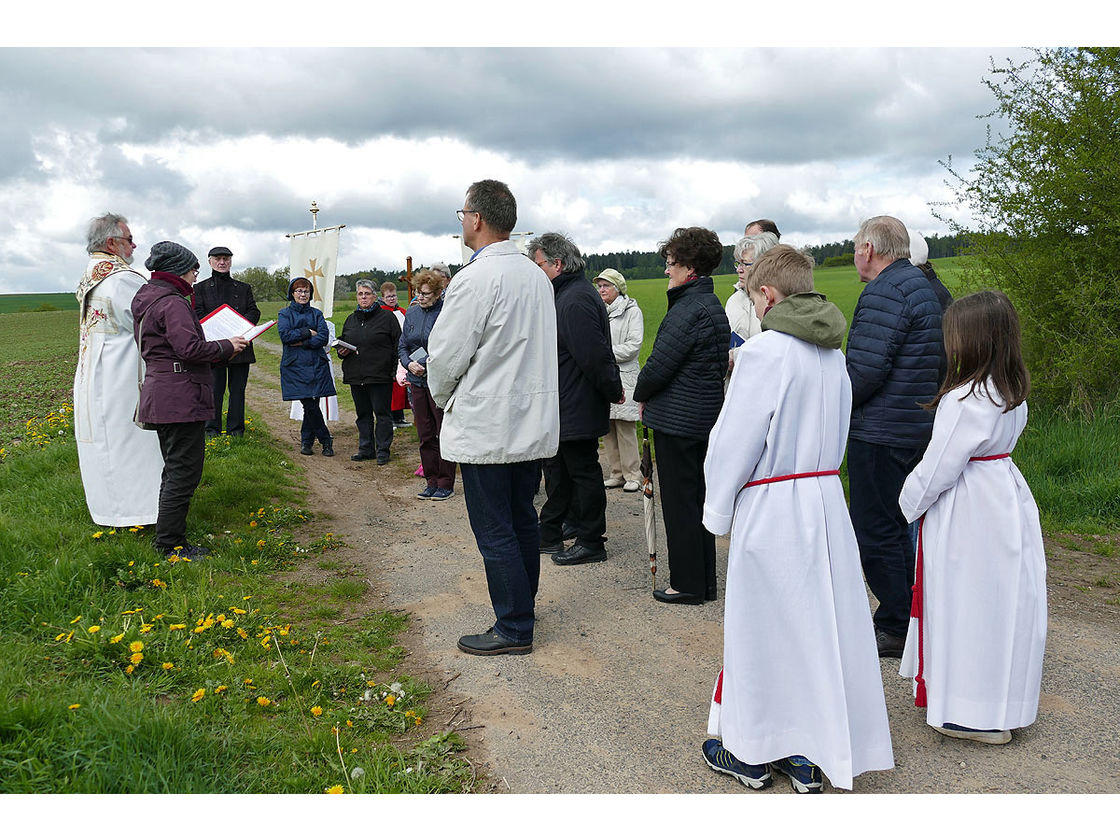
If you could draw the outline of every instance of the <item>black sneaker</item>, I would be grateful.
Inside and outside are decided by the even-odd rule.
[[[310,445],[302,445],[299,453],[306,456],[310,456],[314,454],[314,451]]]
[[[823,788],[822,774],[819,767],[809,761],[803,756],[792,756],[769,763],[771,768],[788,776],[795,792],[800,794],[809,793],[821,793]]]
[[[188,543],[183,545],[173,547],[170,549],[160,549],[164,554],[167,559],[176,557],[180,560],[190,560],[192,561],[202,559],[210,554],[209,549]]]
[[[743,784],[755,790],[763,789],[773,785],[772,776],[766,764],[758,765],[747,764],[738,760],[734,755],[724,748],[720,740],[716,739],[708,739],[702,746],[702,751],[705,761],[711,769],[731,776],[739,780]]]
[[[979,730],[966,727],[947,721],[943,726],[933,726],[934,729],[944,735],[955,738],[990,744],[1007,744],[1012,737],[1010,730]]]
[[[328,457],[333,457],[335,453],[334,452],[332,443],[322,445],[322,455]]]
[[[879,657],[885,657],[900,658],[903,654],[905,642],[905,638],[893,635],[881,630],[876,630],[876,639]]]
[[[462,636],[458,642],[458,649],[468,654],[485,656],[509,654],[520,655],[531,653],[533,643],[521,644],[509,640],[498,634],[492,626],[485,633]]]
[[[552,555],[552,562],[557,565],[575,565],[605,561],[607,557],[605,550],[601,548],[592,548],[577,543],[570,548]]]

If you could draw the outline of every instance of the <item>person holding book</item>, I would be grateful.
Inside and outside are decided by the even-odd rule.
[[[198,318],[202,319],[223,305],[228,305],[254,325],[259,323],[261,315],[250,284],[233,279],[231,275],[232,251],[226,246],[216,246],[207,254],[212,276],[194,285],[194,309]],[[228,410],[225,422],[225,433],[232,436],[242,436],[244,432],[245,391],[250,367],[256,360],[251,342],[246,349],[227,360],[213,365],[215,415],[206,424],[206,437],[222,434],[223,404],[227,387],[229,393]]]
[[[453,495],[457,463],[442,458],[439,438],[444,412],[435,403],[428,388],[426,363],[428,338],[443,308],[442,279],[433,270],[423,269],[415,275],[416,303],[407,310],[398,346],[399,363],[406,369],[410,401],[419,441],[419,448],[425,486],[416,496],[441,502]]]
[[[394,428],[407,428],[410,424],[405,418],[404,409],[409,406],[406,387],[398,383],[395,377],[392,385],[390,409]],[[397,284],[388,281],[381,284],[381,299],[379,303],[382,309],[393,312],[397,319],[399,326],[403,329],[405,314],[406,310],[399,306]],[[402,277],[402,282],[408,282]]]
[[[343,382],[350,386],[357,416],[356,423],[359,435],[359,450],[350,458],[355,461],[376,459],[379,465],[388,464],[394,428],[390,408],[397,363],[397,346],[401,330],[395,313],[378,305],[372,281],[361,279],[356,282],[357,308],[345,320],[336,350],[342,360]]]
[[[154,244],[144,266],[151,271],[151,279],[135,293],[131,307],[134,319],[134,336],[146,366],[137,412],[137,421],[155,426],[164,460],[156,525],[155,546],[162,554],[195,560],[210,553],[205,549],[187,542],[186,522],[190,504],[202,475],[205,452],[204,423],[214,416],[211,363],[226,360],[249,345],[243,336],[208,342],[190,300],[193,281],[197,278],[199,264],[193,253],[179,243],[163,241]]]

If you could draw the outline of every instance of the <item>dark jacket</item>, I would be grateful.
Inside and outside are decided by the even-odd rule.
[[[714,292],[712,278],[704,276],[667,291],[668,310],[657,331],[653,348],[640,373],[634,393],[634,400],[646,403],[643,413],[643,423],[650,428],[667,434],[694,439],[707,439],[723,405],[723,381],[727,371],[730,328],[726,314]]]
[[[376,306],[368,312],[358,309],[349,315],[338,338],[358,347],[358,353],[351,352],[342,359],[343,382],[347,384],[361,385],[390,383],[394,380],[397,366],[397,346],[401,331],[397,316],[391,311]]]
[[[328,328],[322,312],[308,304],[298,304],[292,299],[290,283],[288,293],[289,305],[279,312],[277,318],[278,333],[284,346],[280,370],[282,400],[290,401],[336,395],[336,391],[330,368],[330,361],[324,350],[329,340]],[[313,329],[317,335],[310,335]]]
[[[609,405],[622,399],[623,391],[619,369],[614,358],[606,306],[582,270],[559,274],[553,281],[557,326],[560,441],[599,438],[609,431]]]
[[[849,436],[854,439],[881,445],[914,449],[924,448],[930,439],[934,414],[919,405],[932,400],[939,387],[943,348],[941,324],[942,308],[924,273],[903,258],[889,265],[862,290],[853,315],[846,351],[846,365],[852,385],[853,407]]]
[[[154,272],[151,279],[136,292],[131,305],[134,319],[134,334],[146,366],[139,404],[138,420],[152,424],[186,423],[213,419],[215,409],[211,363],[227,359],[233,353],[233,345],[229,340],[207,341],[189,300],[170,283],[159,278],[160,272]]]
[[[194,307],[196,315],[201,319],[224,304],[228,305],[254,324],[258,324],[260,320],[260,312],[255,301],[252,288],[249,284],[232,279],[229,274],[220,274],[212,273],[211,277],[194,285]],[[255,362],[254,346],[250,343],[246,349],[229,360],[219,364],[250,364]]]
[[[443,301],[442,296],[430,307],[425,309],[418,303],[413,303],[406,312],[403,327],[398,344],[398,361],[407,371],[410,358],[420,347],[427,351],[427,343],[432,329],[442,309]],[[427,387],[427,375],[419,377],[409,371],[406,378],[412,387]],[[426,360],[420,363],[427,368]]]

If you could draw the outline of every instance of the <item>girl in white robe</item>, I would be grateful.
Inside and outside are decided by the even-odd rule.
[[[921,520],[919,566],[913,612],[899,674],[915,679],[916,705],[926,705],[926,722],[946,735],[989,743],[1006,743],[1012,730],[1032,724],[1037,715],[1047,621],[1044,550],[1038,512],[1029,487],[1009,456],[1027,422],[1028,375],[1021,356],[1018,316],[1009,300],[1000,292],[981,292],[958,300],[947,310],[943,327],[950,372],[937,398],[932,438],[920,463],[904,483],[899,504],[908,521]]]
[[[878,655],[856,541],[838,472],[845,451],[851,408],[851,388],[840,347],[846,325],[840,310],[812,290],[812,264],[791,248],[778,245],[755,263],[747,284],[763,316],[761,334],[741,346],[721,413],[711,433],[705,467],[704,525],[715,534],[731,532],[725,604],[723,669],[718,701],[714,697],[708,729],[739,762],[782,769],[783,759],[800,755],[815,763],[834,786],[849,789],[856,774],[893,768],[893,756]],[[801,285],[783,285],[781,269],[791,262],[800,269]]]

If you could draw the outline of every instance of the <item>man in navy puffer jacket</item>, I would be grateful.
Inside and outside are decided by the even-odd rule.
[[[880,604],[873,617],[880,656],[901,656],[908,624],[914,569],[914,551],[898,501],[903,481],[920,460],[931,435],[934,414],[921,406],[931,401],[938,391],[942,351],[941,306],[925,275],[909,262],[909,235],[901,220],[881,215],[865,221],[855,237],[855,264],[861,280],[867,283],[854,312],[846,350],[846,367],[852,383],[853,405],[848,444],[848,465],[851,516],[868,585]]]

